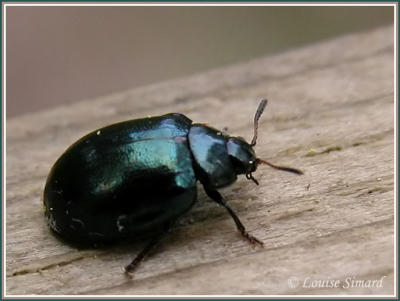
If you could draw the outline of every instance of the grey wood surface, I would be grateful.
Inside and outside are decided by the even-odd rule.
[[[294,294],[394,294],[394,84],[393,27],[383,27],[369,32],[357,33],[275,55],[181,79],[173,80],[23,116],[7,120],[6,200],[6,294],[87,294],[91,295],[162,294],[245,294],[249,295]],[[197,122],[204,122],[218,128],[228,127],[229,133],[252,139],[252,117],[260,99],[266,96],[270,102],[260,122],[257,155],[272,162],[302,169],[306,175],[298,176],[261,166],[254,175],[260,182],[259,187],[242,177],[235,184],[220,191],[252,234],[263,240],[265,248],[254,248],[241,238],[228,214],[205,196],[201,188],[198,202],[135,273],[133,279],[126,278],[121,269],[142,249],[144,243],[124,244],[106,249],[79,250],[58,240],[50,234],[43,215],[42,194],[47,174],[53,163],[71,143],[88,132],[114,122],[170,112],[181,112]],[[382,287],[346,287],[346,280],[382,280]],[[319,280],[340,280],[340,287],[309,287]]]

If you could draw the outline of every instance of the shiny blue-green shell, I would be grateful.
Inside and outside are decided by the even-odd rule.
[[[192,153],[189,146],[188,135],[193,121],[180,114],[168,114],[162,116],[132,120],[112,125],[95,131],[80,139],[64,152],[52,168],[48,177],[44,193],[45,213],[51,228],[63,237],[69,240],[88,243],[110,241],[156,231],[162,228],[191,208],[196,199],[196,177]]]

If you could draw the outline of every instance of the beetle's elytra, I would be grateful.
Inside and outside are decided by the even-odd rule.
[[[83,137],[66,150],[53,166],[47,179],[44,194],[45,213],[50,228],[68,241],[91,244],[120,240],[131,237],[147,235],[153,237],[145,248],[125,269],[130,273],[176,220],[193,206],[197,196],[196,181],[200,181],[209,197],[225,208],[232,217],[240,233],[249,241],[262,246],[262,242],[249,234],[233,210],[227,205],[217,189],[231,184],[236,181],[237,175],[241,174],[258,184],[252,175],[259,164],[266,164],[278,169],[300,174],[299,170],[275,165],[257,158],[253,149],[256,144],[258,121],[268,101],[262,99],[254,118],[254,137],[250,144],[241,138],[229,136],[215,129],[202,124],[196,124],[184,115],[175,113],[117,123],[97,130]]]

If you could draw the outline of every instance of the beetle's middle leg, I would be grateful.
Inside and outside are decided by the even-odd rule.
[[[247,232],[244,226],[236,214],[225,202],[223,198],[220,193],[216,190],[212,190],[204,188],[208,196],[217,203],[222,206],[226,209],[233,219],[235,223],[237,228],[243,237],[247,239],[252,245],[257,244],[262,247],[264,246],[262,241],[251,235]]]
[[[173,222],[171,222],[167,224],[167,226],[161,232],[152,238],[144,248],[133,260],[130,264],[125,267],[125,272],[129,275],[131,275],[138,265],[143,261],[145,257],[162,239],[170,230],[173,224]]]

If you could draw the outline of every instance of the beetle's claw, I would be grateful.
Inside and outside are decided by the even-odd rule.
[[[251,235],[247,232],[246,231],[242,231],[241,233],[253,246],[258,245],[260,247],[264,247],[264,243],[262,241]]]
[[[133,279],[133,273],[134,269],[130,268],[130,265],[126,266],[123,269],[125,275],[131,279]]]
[[[264,247],[264,243],[256,238],[252,236],[251,235],[251,239],[250,242],[254,245],[258,245],[258,246],[263,248]]]
[[[128,265],[124,267],[125,272],[128,274],[133,275],[134,269],[135,271],[138,265],[141,260],[138,260],[136,257],[134,261],[133,261]]]

